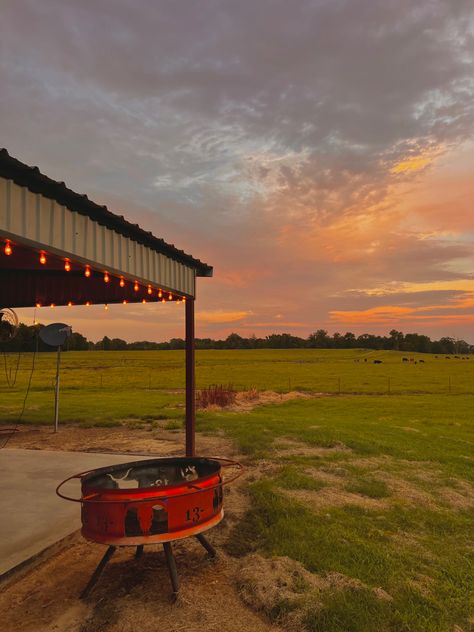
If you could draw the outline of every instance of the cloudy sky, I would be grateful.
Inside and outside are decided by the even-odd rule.
[[[391,328],[464,338],[474,343],[474,8],[472,0],[64,0],[1,0],[0,5],[0,144],[16,157],[129,218],[215,267],[215,277],[198,282],[198,336],[221,337],[235,330],[243,335],[286,331],[303,336],[320,327],[333,331],[388,332]],[[105,334],[129,338],[165,339],[183,334],[182,311],[177,305],[119,306],[109,310],[80,308],[68,316],[75,328],[96,339]]]

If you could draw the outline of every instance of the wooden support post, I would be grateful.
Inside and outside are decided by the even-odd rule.
[[[196,414],[195,407],[195,328],[194,299],[188,298],[186,301],[185,310],[186,323],[185,327],[186,331],[185,345],[186,355],[186,449],[186,456],[195,456],[195,418]]]

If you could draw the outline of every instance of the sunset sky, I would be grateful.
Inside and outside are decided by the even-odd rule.
[[[474,6],[472,0],[3,0],[0,4],[0,143],[14,156],[97,201],[215,267],[214,278],[198,280],[197,336],[224,337],[234,330],[242,335],[288,332],[305,337],[313,330],[387,333],[390,329],[460,337],[474,344]],[[95,341],[103,336],[159,340],[183,335],[183,307],[159,305],[80,308],[40,312],[40,321],[64,320]],[[32,323],[33,311],[23,310],[22,319]]]

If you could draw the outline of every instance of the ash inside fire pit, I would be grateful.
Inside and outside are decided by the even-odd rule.
[[[166,487],[180,485],[217,474],[220,470],[220,463],[211,459],[189,458],[174,458],[134,462],[123,465],[116,465],[96,470],[92,473],[84,476],[82,480],[83,488],[100,490],[125,489],[141,489],[153,487]]]

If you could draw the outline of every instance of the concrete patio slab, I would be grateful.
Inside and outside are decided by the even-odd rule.
[[[51,451],[7,448],[0,450],[0,576],[31,559],[80,528],[80,505],[60,499],[55,492],[57,485],[68,476],[93,468],[150,458],[150,456],[121,455],[113,454]],[[73,481],[63,490],[76,497],[81,494],[78,482]]]

